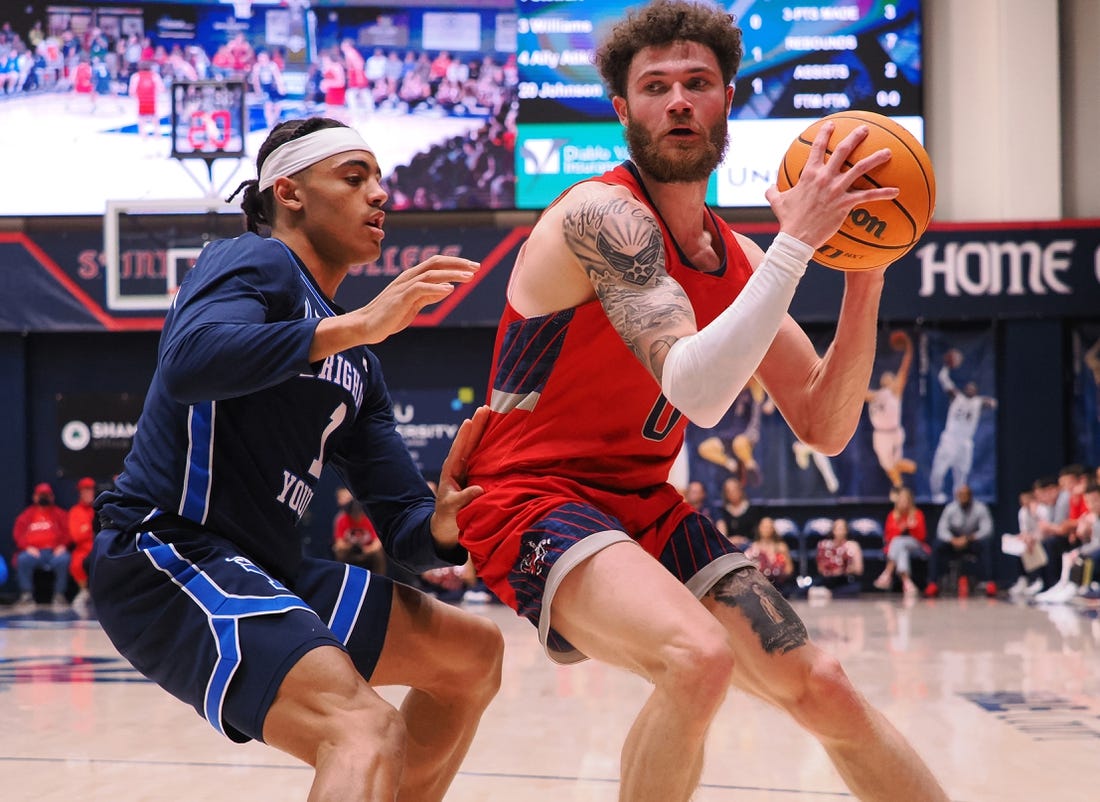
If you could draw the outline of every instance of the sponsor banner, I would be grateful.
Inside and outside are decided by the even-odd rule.
[[[584,123],[529,123],[520,127],[515,150],[517,185],[517,195],[525,208],[542,209],[551,203],[565,190],[579,181],[599,175],[619,165],[628,158],[622,125],[616,121]]]
[[[437,480],[445,458],[462,422],[473,415],[476,408],[474,388],[470,387],[406,390],[391,389],[397,431],[402,437],[421,473],[430,480]]]
[[[1045,317],[1095,317],[1100,305],[1100,220],[999,224],[945,224],[933,226],[913,250],[890,267],[879,314],[883,320],[932,321]],[[173,226],[176,236],[170,249],[151,236],[144,242],[135,234],[120,242],[118,278],[108,294],[102,233],[94,229],[64,228],[35,230],[35,234],[0,233],[0,331],[17,332],[84,330],[155,330],[161,327],[166,306],[164,299],[209,235],[197,224]],[[342,284],[336,301],[350,310],[368,302],[400,272],[436,254],[450,254],[481,261],[482,267],[473,283],[460,286],[447,300],[423,311],[413,323],[419,326],[495,325],[503,309],[508,273],[531,226],[455,225],[441,216],[437,225],[401,225],[396,213],[388,227],[379,261],[354,268]],[[844,287],[843,273],[811,264],[790,308],[796,319],[806,323],[835,321]],[[599,154],[566,152],[564,146],[545,146],[531,163],[546,171],[556,147],[558,163],[580,171]],[[774,235],[775,224],[732,224],[766,249]],[[578,178],[544,173],[529,174],[526,179],[560,179],[562,189]],[[209,226],[224,225],[223,215],[211,215]],[[547,186],[551,200],[559,186]]]
[[[143,403],[143,397],[129,394],[90,393],[86,394],[63,394],[58,397],[57,420],[58,465],[61,477],[73,477],[91,476],[99,482],[111,479],[122,470],[123,461],[130,449]]]

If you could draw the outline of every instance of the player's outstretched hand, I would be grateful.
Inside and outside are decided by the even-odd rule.
[[[459,257],[436,255],[421,263],[404,271],[370,302],[351,314],[358,317],[363,330],[362,344],[374,344],[407,327],[424,307],[441,301],[453,292],[455,285],[470,282],[480,267],[480,263]]]
[[[484,431],[489,417],[489,408],[483,405],[475,411],[473,417],[462,422],[447,456],[443,463],[437,491],[435,511],[432,518],[431,528],[434,539],[442,547],[454,546],[457,542],[459,534],[457,519],[458,512],[484,492],[480,485],[465,486],[467,475],[467,460],[479,442]]]
[[[838,143],[832,153],[828,155],[828,144],[835,127],[831,121],[822,125],[815,139],[802,172],[795,185],[783,193],[774,184],[765,193],[780,223],[780,230],[817,249],[836,233],[853,207],[868,202],[895,198],[898,194],[897,187],[881,187],[866,189],[854,189],[853,184],[869,171],[888,161],[892,155],[888,149],[879,150],[845,168],[851,154],[869,133],[866,126],[859,126]]]

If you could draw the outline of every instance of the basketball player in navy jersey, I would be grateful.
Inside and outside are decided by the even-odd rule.
[[[476,262],[437,256],[405,272],[364,307],[346,313],[331,300],[350,266],[379,258],[385,200],[376,158],[358,133],[333,120],[318,118],[285,122],[273,130],[257,155],[259,178],[246,183],[243,204],[251,233],[208,245],[183,283],[165,320],[156,368],[131,451],[113,490],[96,500],[101,525],[91,563],[91,591],[100,621],[116,647],[137,669],[198,711],[216,730],[234,741],[261,740],[314,766],[311,800],[441,800],[471,742],[481,715],[498,688],[503,645],[496,625],[358,567],[305,557],[296,526],[309,505],[324,464],[331,465],[368,511],[391,559],[417,572],[467,560],[457,540],[456,512],[482,491],[462,484],[465,458],[483,423],[482,411],[460,428],[433,496],[399,437],[378,358],[367,347],[405,328],[423,306],[441,300],[478,270]],[[373,688],[393,684],[411,687],[398,712]],[[271,237],[257,236],[261,224],[271,226]]]
[[[667,482],[689,419],[705,428],[716,424],[754,374],[801,441],[831,455],[845,447],[858,423],[873,361],[883,269],[848,274],[835,337],[823,358],[786,310],[809,260],[857,204],[894,198],[896,188],[857,189],[853,182],[890,157],[885,149],[850,164],[850,155],[868,131],[859,127],[825,156],[833,126],[823,126],[796,187],[766,192],[781,229],[766,253],[706,208],[707,182],[726,150],[727,125],[742,48],[740,32],[719,5],[659,0],[629,15],[597,50],[597,62],[627,139],[632,160],[570,189],[543,213],[516,259],[495,346],[489,423],[469,462],[468,476],[486,491],[458,514],[462,537],[483,580],[497,596],[535,624],[549,657],[562,664],[595,658],[644,676],[653,689],[625,740],[619,798],[625,802],[685,802],[692,797],[702,772],[706,734],[732,685],[784,709],[819,740],[856,798],[876,802],[947,802],[938,783],[906,740],[854,687],[835,658],[811,642],[804,624],[770,582]]]

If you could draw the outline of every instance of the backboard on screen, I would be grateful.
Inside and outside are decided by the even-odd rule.
[[[112,311],[141,312],[159,312],[169,308],[180,283],[206,245],[216,239],[239,236],[246,228],[239,204],[230,205],[215,198],[201,199],[108,201],[104,218],[104,250],[107,307]]]
[[[171,155],[176,159],[197,158],[208,160],[220,158],[240,158],[244,156],[248,124],[245,101],[246,87],[243,81],[210,80],[206,81],[174,81],[171,87]]]

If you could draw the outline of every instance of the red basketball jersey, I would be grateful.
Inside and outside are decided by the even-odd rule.
[[[489,390],[490,422],[469,464],[469,483],[491,486],[494,479],[520,474],[566,477],[598,488],[634,493],[666,482],[682,443],[687,420],[665,400],[658,383],[622,341],[597,299],[583,305],[544,316],[524,318],[508,304],[498,328]],[[751,266],[730,228],[708,209],[711,225],[722,237],[714,245],[721,258],[721,269],[707,274],[689,267],[629,163],[590,180],[627,187],[638,200],[652,210],[663,232],[667,273],[681,285],[691,301],[699,328],[706,325],[734,300],[751,274]]]

